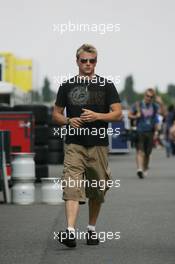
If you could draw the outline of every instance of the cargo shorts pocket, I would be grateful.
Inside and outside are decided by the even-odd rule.
[[[110,189],[112,187],[110,187],[112,182],[112,178],[111,171],[110,167],[108,166],[105,171],[106,171],[106,185],[105,194],[106,192],[106,191]]]

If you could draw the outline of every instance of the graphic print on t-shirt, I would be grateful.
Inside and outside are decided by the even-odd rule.
[[[152,132],[154,129],[155,124],[159,123],[158,122],[157,116],[158,106],[154,104],[146,104],[143,102],[141,102],[140,106],[141,116],[137,121],[137,130],[141,132]],[[133,114],[134,113],[137,112],[137,109],[135,104],[132,109]]]
[[[70,104],[75,105],[83,105],[87,104],[87,102],[89,97],[89,93],[90,92],[86,91],[86,87],[84,86],[77,86],[73,88],[70,92],[68,96],[69,98]]]
[[[152,117],[154,113],[154,111],[153,107],[148,107],[150,108],[142,108],[142,113],[145,118],[150,117]]]
[[[68,94],[70,104],[73,105],[77,105],[81,106],[82,105],[88,105],[86,104],[93,105],[105,105],[105,93],[103,89],[102,91],[102,87],[100,90],[95,87],[89,87],[89,85],[85,86],[80,86],[82,85],[74,87]]]

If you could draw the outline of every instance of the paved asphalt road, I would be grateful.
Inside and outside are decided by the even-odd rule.
[[[134,153],[127,155],[110,155],[110,164],[112,171],[113,179],[120,179],[121,183],[121,188],[112,188],[108,193],[106,201],[103,206],[97,227],[102,241],[104,238],[104,232],[120,232],[120,239],[106,239],[106,242],[102,242],[97,246],[87,246],[84,239],[78,240],[78,244],[76,249],[72,249],[66,248],[58,243],[54,238],[53,233],[65,228],[64,209],[63,204],[55,206],[48,205],[44,205],[39,202],[33,205],[25,206],[0,204],[0,264],[56,264],[60,263],[73,264],[166,264],[175,264],[175,162],[175,158],[166,158],[164,152],[159,150],[155,150],[152,157],[150,175],[146,178],[142,180],[138,179],[135,174],[135,170]],[[85,231],[87,223],[87,205],[82,205],[78,222],[79,231]],[[56,166],[51,168],[51,176],[56,176],[60,175],[61,167]],[[39,184],[36,191],[39,198]]]

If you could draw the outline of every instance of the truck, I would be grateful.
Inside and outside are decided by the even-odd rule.
[[[31,93],[26,93],[19,89],[15,87],[16,86],[12,84],[7,82],[1,81],[0,82],[0,105],[4,106],[8,105],[12,107],[17,104],[31,103]]]

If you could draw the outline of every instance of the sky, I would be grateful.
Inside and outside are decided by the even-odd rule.
[[[89,43],[95,46],[98,51],[98,63],[96,69],[97,74],[113,79],[119,92],[124,88],[124,81],[127,76],[132,74],[134,78],[134,89],[141,92],[148,87],[153,87],[157,86],[160,90],[165,92],[168,84],[175,83],[175,18],[174,14],[175,6],[175,1],[171,0],[124,0],[120,1],[116,0],[94,0],[84,1],[76,0],[72,1],[50,0],[0,0],[0,26],[1,30],[0,39],[0,51],[8,51],[13,53],[20,58],[31,58],[33,61],[33,89],[40,90],[42,86],[44,77],[48,77],[51,83],[52,90],[57,91],[61,78],[77,75],[78,71],[75,57],[76,51],[83,43]],[[80,24],[87,24],[86,28],[80,28]],[[67,31],[61,33],[61,28]]]

